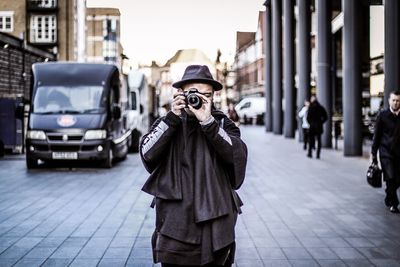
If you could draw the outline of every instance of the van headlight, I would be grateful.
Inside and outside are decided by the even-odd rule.
[[[32,130],[28,130],[27,133],[27,137],[28,139],[41,140],[46,140],[46,136],[44,132],[45,131]]]
[[[84,137],[85,140],[103,139],[105,139],[107,137],[107,133],[106,130],[87,130]]]

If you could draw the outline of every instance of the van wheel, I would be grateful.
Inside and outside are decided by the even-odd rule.
[[[0,140],[0,157],[4,157],[5,153],[4,142],[3,144],[2,140]]]
[[[247,125],[248,123],[248,119],[246,115],[243,116],[243,121],[244,123],[242,124]]]
[[[33,159],[28,156],[26,156],[26,163],[27,169],[34,169],[38,167],[38,161],[37,159]]]
[[[104,160],[103,165],[104,168],[112,168],[113,164],[113,152],[111,146],[108,150],[108,155],[106,159]]]

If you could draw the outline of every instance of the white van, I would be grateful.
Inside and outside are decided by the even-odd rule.
[[[245,124],[249,123],[252,124],[254,123],[259,124],[263,124],[263,118],[266,111],[266,101],[264,97],[246,97],[241,100],[235,107],[236,112],[237,112],[240,119],[241,123]]]

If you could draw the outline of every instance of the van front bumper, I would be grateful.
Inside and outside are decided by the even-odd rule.
[[[51,160],[102,160],[106,159],[109,155],[109,151],[111,144],[111,140],[90,140],[82,142],[76,143],[69,142],[67,143],[50,143],[46,140],[33,140],[27,139],[26,144],[26,152],[27,156],[31,159],[38,159],[46,161]]]

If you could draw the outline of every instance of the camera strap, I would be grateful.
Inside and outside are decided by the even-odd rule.
[[[182,117],[182,125],[183,129],[182,127],[183,133],[183,141],[184,147],[183,145],[184,150],[186,148],[187,140],[187,127],[188,127],[187,123],[188,115],[186,111],[184,110],[181,111]]]

